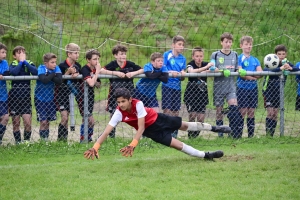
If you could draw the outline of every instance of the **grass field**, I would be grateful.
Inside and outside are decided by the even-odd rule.
[[[224,157],[213,162],[190,157],[178,151],[156,144],[145,138],[136,149],[133,158],[122,157],[118,152],[119,148],[125,145],[130,141],[106,141],[101,148],[99,160],[85,160],[82,153],[93,144],[69,145],[62,143],[24,145],[1,147],[0,152],[1,161],[0,166],[0,199],[273,199],[299,199],[300,173],[299,169],[300,155],[300,138],[261,138],[252,140],[246,139],[235,141],[225,138],[220,146],[220,142],[203,140],[186,140],[185,142],[202,150],[213,150],[222,149],[225,153]]]

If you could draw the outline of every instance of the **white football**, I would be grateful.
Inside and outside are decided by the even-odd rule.
[[[273,68],[277,68],[279,64],[280,61],[278,56],[275,54],[269,54],[265,56],[264,59],[264,65],[265,67],[273,69]]]

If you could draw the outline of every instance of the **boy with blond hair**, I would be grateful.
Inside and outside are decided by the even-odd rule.
[[[13,133],[16,143],[21,143],[20,122],[21,117],[23,118],[24,130],[24,140],[30,140],[32,128],[31,126],[32,120],[32,115],[31,92],[31,80],[12,80],[11,84],[12,84],[11,90],[9,92],[9,106],[10,114],[12,117],[13,129]],[[13,58],[15,59],[10,65],[9,69],[12,76],[22,76],[37,75],[38,73],[36,66],[30,60],[26,60],[26,49],[22,46],[16,46],[13,50]]]
[[[163,113],[173,116],[178,116],[181,108],[181,83],[184,79],[185,72],[186,66],[186,58],[182,55],[184,48],[185,40],[182,36],[178,35],[173,37],[172,42],[172,49],[164,53],[164,64],[167,68],[169,73],[171,73],[171,77],[169,78],[167,83],[162,83],[162,105]],[[175,130],[172,136],[177,139],[178,130]],[[182,78],[177,76],[181,74]]]
[[[255,126],[255,110],[258,105],[258,90],[257,81],[260,76],[251,76],[239,76],[237,80],[237,98],[239,109],[242,115],[244,121],[245,116],[247,115],[247,124],[248,136],[249,138],[254,136]],[[249,36],[243,36],[240,40],[240,47],[243,52],[238,57],[238,65],[239,69],[242,69],[246,71],[254,71],[258,72],[262,71],[261,64],[257,58],[250,55],[252,48],[253,42],[253,38]]]
[[[69,80],[65,79],[62,84],[56,87],[55,101],[57,108],[61,115],[61,121],[58,127],[58,140],[67,140],[68,134],[68,124],[70,109],[70,94],[73,93],[78,104],[79,110],[83,109],[82,98],[81,89],[82,91],[82,83],[83,83],[81,79],[73,79]],[[77,44],[73,43],[68,43],[65,47],[67,57],[66,60],[58,65],[61,71],[62,75],[70,75],[73,77],[77,77],[81,72],[81,65],[77,62],[79,55],[80,48]]]

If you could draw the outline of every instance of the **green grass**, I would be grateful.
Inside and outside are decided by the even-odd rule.
[[[191,157],[172,149],[147,141],[142,143],[136,148],[134,156],[130,158],[122,157],[118,152],[119,148],[125,145],[130,141],[107,141],[102,147],[99,160],[87,160],[83,159],[83,153],[90,145],[82,145],[74,144],[69,146],[63,143],[52,143],[52,147],[36,144],[31,147],[25,145],[4,147],[0,147],[0,155],[1,159],[0,170],[0,199],[299,199],[300,195],[298,191],[299,185],[299,161],[300,157],[299,148],[299,139],[263,138],[259,139],[233,141],[225,138],[222,144],[216,145],[215,141],[199,140],[196,146],[192,141],[187,140],[186,143],[190,144],[201,150],[211,150],[222,149],[225,153],[224,157],[213,162]],[[35,151],[28,152],[28,147]]]

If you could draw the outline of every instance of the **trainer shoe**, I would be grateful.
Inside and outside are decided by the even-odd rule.
[[[214,132],[223,133],[231,133],[231,128],[228,126],[220,125],[222,126],[213,126],[215,127],[211,130]]]
[[[219,158],[223,157],[224,154],[223,151],[219,150],[218,151],[210,152],[205,152],[205,157],[204,158],[209,160],[213,160],[213,158]]]

